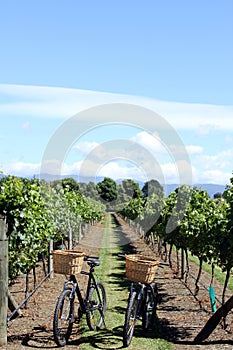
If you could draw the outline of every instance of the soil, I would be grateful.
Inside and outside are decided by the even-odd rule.
[[[174,349],[184,350],[185,349],[195,350],[199,349],[208,350],[233,349],[233,313],[230,313],[227,318],[227,328],[223,329],[223,324],[219,324],[215,330],[206,341],[199,345],[194,344],[193,340],[203,327],[212,314],[208,293],[202,285],[208,286],[210,281],[210,276],[206,273],[202,273],[200,289],[198,295],[194,297],[195,286],[195,282],[193,278],[189,276],[187,285],[179,277],[176,271],[167,266],[159,267],[156,277],[160,297],[157,314],[158,318],[158,337],[166,340],[174,344]],[[53,314],[58,295],[59,295],[66,277],[58,274],[54,274],[53,278],[48,278],[30,299],[27,304],[27,308],[22,309],[22,316],[10,321],[8,325],[8,345],[2,349],[22,350],[23,349],[49,349],[56,348],[53,338],[52,327]],[[87,254],[97,255],[101,244],[103,228],[103,223],[99,223],[94,226],[86,236],[79,244],[78,248],[83,250]],[[131,242],[130,244],[132,251],[148,255],[155,256],[157,252],[151,250],[149,246],[145,244],[144,240],[137,235],[132,227],[128,226],[121,218],[118,218],[118,222],[127,239]],[[24,298],[25,278],[18,278],[15,284],[10,287],[10,291],[19,304]],[[215,281],[215,293],[218,298],[221,299],[222,286]],[[192,275],[197,276],[197,268],[195,264],[190,263],[190,271]],[[73,342],[62,349],[78,349],[78,342]],[[80,285],[84,290],[86,283],[86,277],[81,275]],[[39,270],[43,279],[43,272],[40,263],[37,269],[37,275],[39,281]],[[227,297],[231,296],[232,292],[227,291]]]

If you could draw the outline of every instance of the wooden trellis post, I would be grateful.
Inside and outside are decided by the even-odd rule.
[[[53,268],[53,260],[52,256],[53,246],[53,240],[51,239],[49,243],[49,271],[48,271],[50,274],[50,278],[53,278],[54,277]]]
[[[184,279],[185,265],[184,253],[184,249],[182,247],[181,252],[181,279]]]
[[[7,226],[4,218],[1,214],[0,217],[0,346],[3,346],[7,344],[7,320],[8,300],[8,247],[7,230]]]

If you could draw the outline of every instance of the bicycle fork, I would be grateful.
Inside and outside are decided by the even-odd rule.
[[[137,285],[136,287],[134,283],[131,283],[130,292],[131,295],[134,292],[138,293],[136,295],[137,304],[136,317],[137,320],[140,316],[140,313],[143,300],[144,295],[144,291],[146,287],[145,285],[141,285],[141,286],[140,290]]]

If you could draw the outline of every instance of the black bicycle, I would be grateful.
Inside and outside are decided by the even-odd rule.
[[[141,317],[143,330],[147,331],[155,327],[156,315],[158,299],[158,291],[157,286],[155,282],[149,283],[131,282],[129,295],[128,298],[124,324],[123,331],[123,346],[127,348],[130,344],[133,336],[135,325],[137,320]],[[118,254],[118,256],[125,259],[126,255]],[[160,263],[161,265],[164,263]]]
[[[102,283],[95,280],[94,274],[95,267],[100,265],[99,257],[95,256],[85,256],[84,259],[90,267],[89,272],[81,271],[81,274],[89,275],[85,299],[82,295],[77,281],[75,275],[70,275],[70,280],[64,283],[64,288],[58,299],[55,309],[53,323],[53,331],[55,343],[59,346],[64,346],[66,345],[71,334],[74,322],[80,323],[83,315],[86,314],[86,318],[87,324],[90,330],[97,330],[104,324],[105,326],[104,320],[106,309],[106,296],[105,289]],[[78,299],[74,299],[76,295]]]
[[[141,316],[142,319],[142,326],[145,331],[153,328],[156,316],[157,300],[158,295],[157,288],[155,283],[150,284],[146,284],[138,282],[131,282],[130,292],[128,299],[126,312],[125,317],[125,321],[123,329],[123,343],[124,347],[128,347],[130,345],[133,335],[136,322]]]

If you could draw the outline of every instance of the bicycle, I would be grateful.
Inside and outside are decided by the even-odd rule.
[[[64,346],[67,344],[68,340],[71,335],[74,322],[80,323],[83,315],[86,314],[86,318],[87,324],[90,330],[97,330],[104,324],[105,327],[104,319],[106,310],[106,295],[104,285],[95,279],[94,274],[95,267],[100,266],[99,256],[92,256],[84,255],[84,261],[86,261],[90,268],[89,272],[81,271],[80,273],[88,276],[88,280],[85,299],[82,295],[77,281],[75,275],[71,274],[69,280],[65,282],[63,290],[59,297],[54,311],[53,330],[54,340],[58,346]],[[74,308],[75,302],[78,303],[76,317]],[[77,300],[74,299],[76,295]]]
[[[125,320],[123,330],[123,346],[127,348],[130,344],[133,336],[135,325],[137,320],[141,317],[142,321],[142,326],[145,331],[147,331],[154,328],[156,316],[157,307],[158,299],[158,290],[157,286],[155,282],[153,282],[156,266],[164,264],[150,258],[150,261],[155,267],[152,274],[148,280],[144,279],[142,275],[139,278],[134,275],[130,276],[129,270],[128,273],[128,278],[132,280],[131,282],[126,311],[125,316]],[[131,256],[118,254],[119,257],[126,259]],[[143,257],[138,257],[143,260],[143,269],[147,258]],[[127,270],[126,272],[126,278],[127,276]],[[138,281],[141,280],[142,282]]]

